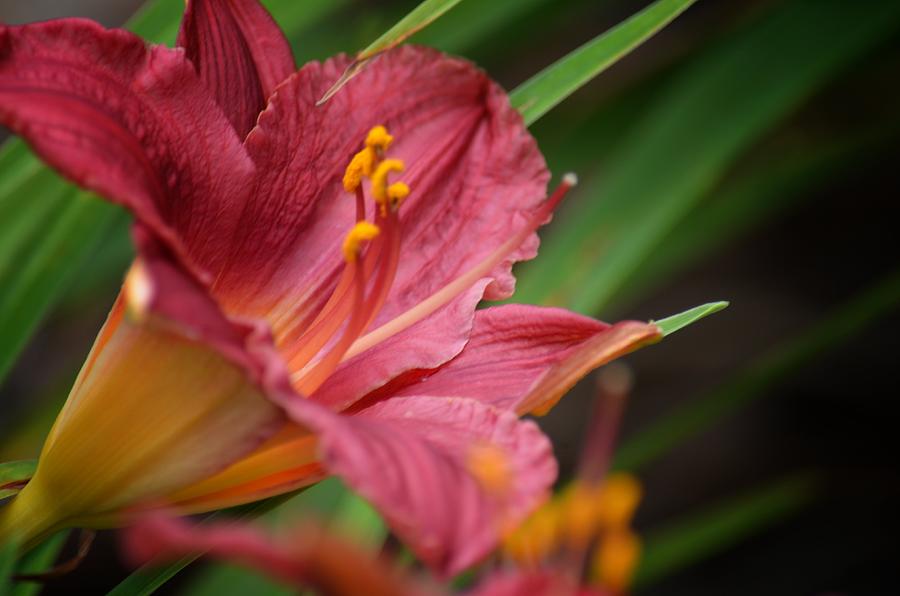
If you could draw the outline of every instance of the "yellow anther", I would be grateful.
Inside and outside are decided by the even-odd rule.
[[[595,552],[592,568],[592,572],[595,582],[613,593],[624,593],[629,587],[640,556],[641,545],[638,536],[628,529],[621,529],[604,535],[603,540]]]
[[[508,493],[512,485],[513,478],[508,459],[502,450],[490,444],[474,445],[468,452],[466,465],[469,471],[484,489],[488,493],[495,496],[502,496]]]
[[[409,186],[403,182],[396,182],[387,187],[387,192],[388,198],[392,206],[396,207],[400,205],[410,192]]]
[[[378,236],[380,232],[379,227],[367,221],[360,221],[352,228],[345,238],[343,245],[343,251],[345,259],[349,262],[355,262],[359,255],[360,246],[362,242],[371,240]]]
[[[569,547],[572,551],[579,552],[585,549],[596,536],[599,528],[602,506],[602,489],[581,482],[575,481],[563,495],[560,502],[562,531]]]
[[[504,554],[521,566],[528,567],[534,567],[539,565],[554,553],[558,546],[560,534],[560,519],[558,507],[554,501],[550,501],[538,509],[515,530],[504,538],[503,545]]]
[[[605,528],[625,527],[630,524],[642,496],[642,489],[638,480],[633,475],[622,473],[615,473],[607,477],[603,484],[601,491],[600,524]]]
[[[389,134],[386,128],[381,125],[379,125],[372,128],[367,135],[365,143],[368,148],[373,149],[382,153],[387,150],[393,140],[393,136]]]
[[[387,180],[389,172],[403,172],[405,168],[404,161],[397,159],[386,159],[379,163],[371,177],[372,185],[372,192],[375,200],[378,204],[385,205],[388,199],[388,187]]]
[[[377,157],[374,150],[370,147],[366,147],[354,155],[346,169],[343,179],[343,186],[347,192],[355,192],[361,183],[362,176],[371,176],[374,168]]]

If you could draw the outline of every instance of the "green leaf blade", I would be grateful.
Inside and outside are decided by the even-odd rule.
[[[364,60],[389,49],[401,43],[412,35],[426,27],[459,3],[462,0],[425,0],[358,54],[358,59]]]
[[[721,311],[730,305],[728,301],[720,301],[705,304],[695,307],[681,313],[656,321],[651,321],[659,327],[662,332],[663,338],[696,322],[697,321],[710,315]]]
[[[33,475],[37,466],[37,460],[23,460],[0,463],[0,500],[18,493],[19,485],[28,481]]]
[[[5,543],[0,543],[0,596],[8,596],[12,590],[12,577],[14,573],[18,552],[18,544],[13,541],[9,541]]]
[[[815,495],[816,484],[815,479],[809,476],[796,476],[730,500],[672,523],[661,529],[649,532],[645,539],[646,546],[642,554],[634,583],[638,588],[657,582],[673,572],[697,562],[723,549],[767,528],[795,512],[812,500]]]
[[[70,531],[65,530],[55,534],[25,554],[18,563],[16,570],[17,574],[36,574],[46,571],[52,567],[64,545]],[[20,581],[13,588],[10,596],[37,596],[43,587],[40,582]]]
[[[656,2],[607,32],[590,41],[531,78],[510,94],[511,104],[521,112],[527,125],[532,124],[570,95],[647,40],[692,5],[697,0],[658,0]]]

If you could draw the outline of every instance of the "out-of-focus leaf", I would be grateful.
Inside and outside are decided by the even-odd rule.
[[[521,270],[517,299],[528,302],[562,304],[590,314],[600,310],[640,273],[640,266],[661,241],[715,185],[742,152],[835,75],[893,33],[900,25],[900,3],[882,2],[877,5],[831,1],[798,0],[776,4],[772,11],[693,60],[657,97],[641,122],[616,150],[604,172],[601,191],[590,201],[571,201],[543,243],[541,258]]]
[[[350,490],[345,490],[339,506],[332,519],[330,526],[334,532],[345,535],[347,539],[362,547],[374,550],[379,549],[387,535],[387,528],[377,511],[366,501]]]
[[[65,543],[69,532],[62,531],[55,534],[27,553],[21,558],[16,568],[16,574],[34,574],[43,572],[52,567]],[[35,582],[21,581],[16,583],[11,592],[11,596],[36,596],[41,592],[42,584]]]
[[[837,347],[880,317],[900,306],[900,272],[895,272],[817,324],[808,332],[765,354],[729,382],[708,394],[680,406],[675,411],[660,417],[659,421],[648,426],[618,449],[615,460],[615,468],[637,470],[666,453],[677,445],[713,426],[724,417],[754,399],[762,396],[775,384],[824,352]]]
[[[179,593],[188,596],[242,596],[246,595],[265,596],[289,596],[297,593],[296,587],[287,586],[276,581],[259,572],[233,564],[215,563],[207,566],[199,571]]]
[[[11,578],[14,572],[18,548],[18,546],[13,540],[5,543],[0,543],[0,596],[6,596],[10,594],[12,585]]]
[[[350,80],[365,68],[367,64],[381,53],[397,46],[414,34],[426,27],[461,1],[459,0],[424,0],[414,9],[369,45],[358,53],[353,61],[334,84],[316,104],[320,105],[326,102]]]
[[[33,475],[37,465],[36,460],[24,460],[22,461],[16,461],[0,463],[0,499],[6,498],[19,492],[22,485],[30,479]]]
[[[761,164],[750,168],[712,193],[713,197],[668,235],[661,243],[665,250],[654,251],[641,266],[641,275],[618,295],[611,307],[612,311],[620,310],[704,256],[713,254],[723,245],[734,242],[749,230],[790,209],[810,195],[809,191],[835,182],[861,164],[895,145],[900,122],[891,123],[879,122],[877,131],[868,131],[849,139],[844,136],[834,140],[822,139],[773,149],[767,153]]]
[[[719,301],[698,306],[683,312],[657,321],[653,321],[661,330],[664,337],[669,335],[705,317],[725,309],[730,304],[725,301]]]
[[[607,32],[590,41],[531,78],[510,94],[511,104],[521,112],[526,123],[530,125],[582,86],[644,42],[688,8],[696,0],[657,0],[657,1]]]
[[[649,532],[645,538],[645,547],[639,564],[635,581],[636,587],[644,586],[660,580],[668,574],[692,564],[769,527],[793,513],[809,502],[815,495],[815,481],[810,476],[791,478],[734,499],[672,523],[659,530]]]
[[[68,200],[56,219],[48,221],[42,238],[4,279],[6,284],[0,297],[0,328],[4,330],[0,340],[0,380],[4,377],[45,313],[79,271],[73,265],[78,264],[95,250],[117,215],[117,210],[86,193],[82,193]]]

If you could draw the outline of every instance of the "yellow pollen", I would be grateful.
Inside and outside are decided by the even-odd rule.
[[[642,494],[642,489],[638,480],[633,475],[622,473],[615,473],[607,477],[602,486],[600,499],[601,505],[599,512],[600,516],[599,522],[604,528],[626,527],[630,522],[640,501]]]
[[[508,459],[501,449],[489,444],[474,445],[468,453],[467,464],[468,469],[483,488],[490,494],[498,497],[508,493],[512,484],[512,472],[509,465]]]
[[[538,509],[517,528],[505,537],[503,541],[503,550],[505,554],[519,565],[525,567],[535,567],[552,555],[557,548],[560,537],[560,512],[555,501],[549,501]]]
[[[640,556],[641,545],[638,536],[628,529],[622,529],[605,535],[594,555],[592,572],[596,582],[603,587],[614,593],[624,593],[630,585]]]
[[[343,179],[343,183],[344,189],[348,192],[355,192],[360,185],[363,176],[371,176],[374,168],[377,157],[374,150],[370,147],[366,147],[354,155],[346,169]]]
[[[596,537],[602,512],[602,489],[577,481],[563,494],[561,501],[561,523],[567,544],[572,551],[578,552],[586,548],[591,541]]]
[[[403,182],[396,182],[387,187],[387,192],[388,198],[392,206],[398,207],[409,194],[410,190],[409,186]]]
[[[386,128],[381,125],[379,125],[372,128],[367,135],[365,142],[367,148],[373,149],[382,153],[388,149],[393,140],[393,136],[389,134]]]
[[[373,195],[376,202],[381,205],[387,204],[388,196],[388,187],[387,180],[389,172],[403,172],[405,168],[404,161],[397,159],[386,159],[379,163],[371,177]]]
[[[359,255],[360,246],[362,242],[371,240],[378,236],[380,232],[379,227],[367,221],[360,221],[350,230],[345,239],[343,245],[343,251],[345,259],[349,262],[355,262]]]

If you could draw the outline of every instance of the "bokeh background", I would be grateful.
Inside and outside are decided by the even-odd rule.
[[[900,343],[897,199],[900,186],[900,11],[895,0],[700,0],[680,18],[531,127],[556,175],[574,169],[583,182],[545,233],[539,260],[521,267],[518,301],[562,305],[604,318],[660,318],[710,300],[730,300],[730,308],[626,359],[636,378],[620,434],[617,464],[640,476],[647,491],[636,522],[648,545],[637,594],[879,594],[896,592],[900,577],[895,558],[897,493],[896,369]],[[50,297],[36,315],[26,303],[19,318],[1,323],[35,328],[0,386],[0,461],[34,456],[117,291],[130,254],[124,216],[112,209],[90,232],[97,242],[83,254],[62,246],[58,261],[73,271],[47,289]],[[630,0],[467,0],[412,40],[469,57],[509,89],[648,4]],[[417,3],[410,1],[300,0],[271,4],[288,29],[299,63],[364,47]],[[62,16],[83,16],[119,27],[141,6],[135,0],[0,0],[0,22],[16,23]],[[572,474],[596,390],[589,378],[540,423],[553,437],[565,474]],[[0,261],[0,305],[21,297],[5,295],[8,282],[59,215],[50,207],[35,229],[16,228],[16,205],[39,201],[47,188],[37,186],[0,204],[0,224],[25,238]],[[104,536],[81,570],[48,585],[47,593],[109,589],[124,576],[111,536]],[[164,590],[177,594],[189,584],[193,571]],[[181,2],[162,0],[178,13]]]

